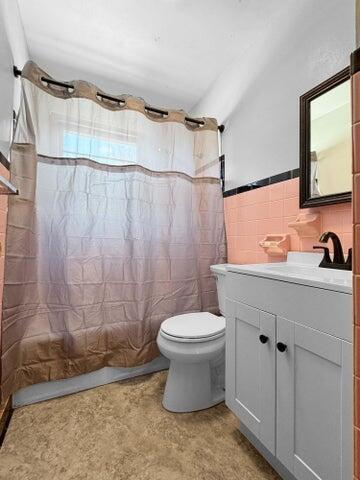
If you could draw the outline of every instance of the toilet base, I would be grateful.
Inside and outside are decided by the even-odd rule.
[[[177,341],[166,337],[159,331],[157,342],[160,352],[170,360],[170,365],[163,400],[163,407],[172,412],[191,412],[209,408],[223,401],[224,397],[225,363],[225,335],[214,339],[203,341]]]
[[[166,410],[179,413],[191,412],[206,409],[224,401],[225,394],[224,389],[218,386],[215,389],[211,380],[211,365],[209,361],[189,364],[176,361],[171,361],[163,399],[163,405]]]

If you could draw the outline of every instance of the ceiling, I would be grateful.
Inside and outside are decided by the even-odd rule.
[[[116,0],[62,0],[55,2],[47,0],[18,0],[21,15],[31,59],[35,61],[50,74],[64,80],[75,79],[78,75],[87,76],[83,79],[100,82],[99,87],[113,86],[114,93],[129,93],[142,96],[150,102],[161,103],[165,106],[191,110],[202,98],[222,71],[255,41],[263,29],[267,29],[284,4],[283,0]]]

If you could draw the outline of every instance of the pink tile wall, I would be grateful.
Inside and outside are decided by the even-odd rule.
[[[5,245],[6,229],[7,219],[8,199],[8,195],[0,195],[0,250],[1,248],[0,255],[0,323],[1,321],[2,300],[3,296],[4,276]],[[0,163],[0,175],[8,179],[9,179],[9,171]],[[1,405],[0,403],[0,422],[3,417],[2,415],[7,407],[9,401],[5,400],[5,402]],[[1,344],[1,328],[0,329],[0,346]]]
[[[354,308],[354,450],[354,480],[360,479],[360,71],[352,77],[352,109],[353,125],[352,129],[353,135],[353,176],[354,220],[354,275],[353,280],[354,290],[353,294]]]
[[[0,256],[0,322],[1,320],[1,312],[3,291],[4,279],[4,270],[5,248],[5,243],[6,227],[7,215],[8,199],[7,195],[0,195],[0,249],[1,247]],[[9,179],[9,171],[0,163],[0,175],[8,179]],[[0,330],[0,336],[1,334],[1,328]]]
[[[280,234],[287,233],[291,235],[291,251],[313,251],[313,245],[318,242],[319,237],[300,239],[295,230],[288,227],[288,223],[294,221],[299,213],[319,212],[321,220],[321,232],[332,230],[340,236],[345,252],[352,246],[352,218],[351,203],[346,203],[310,209],[299,209],[299,179],[297,178],[257,189],[225,198],[225,217],[228,251],[228,262],[233,263],[255,263],[277,261],[282,261],[281,257],[269,257],[258,244],[268,234]]]

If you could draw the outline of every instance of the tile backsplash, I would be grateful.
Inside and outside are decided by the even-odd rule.
[[[352,78],[352,100],[353,104],[352,111],[353,125],[352,129],[353,145],[353,199],[354,209],[354,272],[353,282],[354,328],[354,427],[354,445],[355,449],[354,456],[354,480],[360,479],[360,70]]]
[[[228,257],[228,263],[255,263],[277,261],[282,261],[281,257],[269,257],[258,244],[268,234],[290,234],[290,251],[313,251],[313,245],[318,243],[318,238],[300,238],[294,229],[288,227],[289,223],[294,221],[299,213],[320,213],[321,232],[331,230],[338,234],[343,244],[345,255],[352,244],[352,212],[350,203],[345,203],[308,209],[299,209],[299,179],[295,178],[224,198],[225,220],[227,237]]]

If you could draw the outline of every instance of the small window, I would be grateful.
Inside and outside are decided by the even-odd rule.
[[[81,157],[88,158],[102,164],[115,165],[122,165],[137,164],[137,147],[135,143],[124,142],[115,139],[111,140],[95,136],[65,130],[63,133],[63,157]]]

